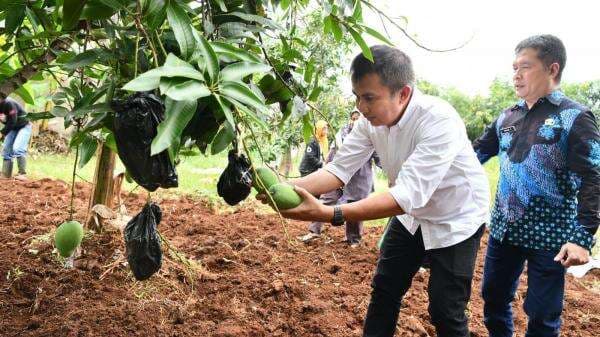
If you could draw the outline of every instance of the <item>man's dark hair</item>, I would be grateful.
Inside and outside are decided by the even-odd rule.
[[[566,50],[561,40],[555,36],[551,35],[536,35],[527,38],[522,41],[516,46],[515,51],[516,54],[520,53],[523,49],[529,48],[537,51],[537,56],[547,68],[553,63],[558,63],[559,69],[556,79],[559,83],[561,81],[562,73],[566,64]]]
[[[395,93],[407,85],[413,86],[415,77],[410,57],[398,49],[383,45],[375,45],[370,48],[374,61],[374,63],[369,60],[361,53],[356,56],[352,62],[350,70],[352,83],[356,83],[368,74],[374,73],[378,75],[383,85],[389,88],[391,93]]]

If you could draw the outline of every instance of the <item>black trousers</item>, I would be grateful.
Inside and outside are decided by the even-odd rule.
[[[420,227],[413,236],[396,217],[392,217],[388,225],[390,226],[382,244],[377,267],[372,283],[372,294],[365,321],[363,337],[392,337],[395,333],[402,298],[411,285],[413,277],[419,269],[426,256],[430,264],[430,276],[428,288],[429,302],[429,314],[439,337],[469,336],[468,326],[465,311],[471,292],[471,286],[477,252],[484,229],[483,225],[473,236],[455,245],[441,249],[425,250]]]

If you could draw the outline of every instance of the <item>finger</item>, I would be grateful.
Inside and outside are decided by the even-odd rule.
[[[294,190],[301,196],[303,200],[308,199],[313,196],[312,195],[312,194],[305,189],[297,185],[294,185]]]
[[[573,265],[577,265],[578,257],[574,254],[569,254],[565,260],[560,263],[565,267],[569,267]]]
[[[554,261],[558,262],[563,260],[565,258],[567,250],[567,248],[564,244],[558,254],[554,257]]]

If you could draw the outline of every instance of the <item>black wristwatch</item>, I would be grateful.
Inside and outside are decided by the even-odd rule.
[[[334,213],[332,218],[331,223],[333,226],[339,226],[343,225],[345,221],[342,213],[341,206],[334,206]]]

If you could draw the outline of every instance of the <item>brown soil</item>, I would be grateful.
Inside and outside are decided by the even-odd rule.
[[[289,245],[276,216],[256,214],[249,205],[216,214],[201,201],[189,197],[160,201],[164,216],[158,229],[180,252],[204,265],[205,270],[192,274],[197,276],[194,282],[182,265],[167,257],[160,272],[145,282],[136,282],[127,266],[122,263],[123,240],[118,230],[108,230],[102,234],[86,235],[81,256],[76,259],[74,269],[64,269],[50,241],[38,236],[49,233],[68,216],[69,185],[58,181],[42,180],[29,182],[2,181],[0,192],[0,336],[216,336],[360,336],[363,319],[369,300],[370,282],[377,258],[376,241],[381,233],[381,228],[368,228],[364,246],[352,250],[341,242],[343,230],[331,229],[328,233],[333,242],[322,239],[307,246]],[[568,276],[562,336],[584,337],[600,336],[600,304],[598,300],[600,273],[596,271],[582,281]],[[427,320],[427,272],[417,275],[403,305],[397,336],[434,336],[434,329]],[[486,336],[482,321],[482,302],[479,295],[482,265],[480,253],[474,284],[473,299],[469,307],[472,329],[475,336]],[[523,277],[515,307],[517,336],[523,336],[527,320],[521,308],[527,280]],[[77,185],[76,219],[84,219],[89,187]],[[128,194],[124,199],[131,213],[137,213],[143,205],[145,196]],[[306,224],[297,222],[288,226],[291,238],[304,233]]]

